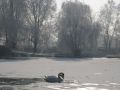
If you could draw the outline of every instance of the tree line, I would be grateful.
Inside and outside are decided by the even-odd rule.
[[[112,0],[108,0],[108,1],[100,11],[100,13],[95,18],[91,10],[90,6],[77,0],[73,1],[67,1],[63,3],[60,11],[57,11],[57,6],[55,0],[0,0],[0,42],[4,42],[4,45],[9,48],[13,50],[17,50],[22,51],[37,53],[54,53],[62,55],[79,56],[83,54],[89,54],[93,53],[94,54],[99,53],[100,49],[107,53],[111,51],[116,50],[119,52],[120,48],[120,4],[114,4],[116,3]]]

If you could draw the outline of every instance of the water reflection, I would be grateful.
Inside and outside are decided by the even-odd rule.
[[[49,83],[43,82],[39,82],[37,83],[33,83],[29,85],[12,85],[14,86],[8,85],[0,86],[0,90],[120,90],[120,84],[118,83],[113,83],[113,82],[105,84],[90,83],[80,83],[82,84],[78,83]]]
[[[66,83],[62,84],[54,85],[54,84],[46,86],[46,88],[50,89],[51,90],[117,90],[117,88],[119,88],[120,84],[116,83],[100,84],[94,83],[81,83],[83,84],[75,83],[71,83],[67,84]],[[114,88],[111,87],[116,87],[116,89]],[[118,86],[119,87],[117,87],[117,86]],[[118,89],[118,90],[119,90],[120,89]]]
[[[108,89],[95,87],[80,87],[82,88],[78,87],[60,87],[52,86],[48,86],[47,88],[55,90],[110,90]]]

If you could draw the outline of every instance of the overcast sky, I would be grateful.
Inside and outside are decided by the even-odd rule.
[[[108,0],[79,0],[81,1],[89,5],[90,5],[91,9],[95,12],[98,12],[102,6],[106,3],[107,3]],[[62,3],[62,2],[66,1],[64,0],[56,0],[57,2],[57,3],[59,10],[61,5]],[[114,0],[117,4],[120,3],[120,0]]]

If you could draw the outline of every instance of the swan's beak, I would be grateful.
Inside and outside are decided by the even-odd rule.
[[[60,78],[61,79],[63,80],[64,79],[61,75]]]

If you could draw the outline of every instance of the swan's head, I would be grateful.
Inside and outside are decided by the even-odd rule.
[[[64,72],[63,74],[62,72],[58,74],[58,78],[63,81],[64,79]]]

